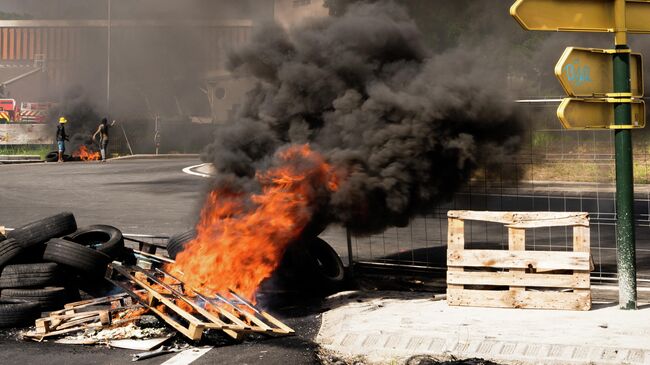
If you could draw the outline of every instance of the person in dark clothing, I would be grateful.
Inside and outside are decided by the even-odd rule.
[[[62,116],[59,119],[59,125],[57,126],[56,139],[58,147],[58,162],[63,162],[63,155],[65,151],[65,141],[68,141],[69,139],[65,131],[65,125],[67,122],[66,118]]]
[[[100,140],[99,139],[100,146],[100,150],[102,162],[106,162],[107,151],[106,151],[109,139],[109,127],[108,123],[107,118],[103,118],[96,132],[93,134],[92,138],[94,141],[99,134]],[[110,125],[110,126],[114,125],[115,121]]]

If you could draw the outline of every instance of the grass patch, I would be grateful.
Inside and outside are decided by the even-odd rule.
[[[22,145],[10,146],[6,145],[4,146],[0,146],[0,155],[38,155],[43,160],[47,154],[56,149],[53,147],[48,145],[28,146]]]
[[[565,162],[560,161],[556,162],[548,162],[529,165],[523,179],[537,181],[564,181],[579,182],[602,183],[615,183],[615,167],[614,162],[607,162],[569,161]],[[634,161],[634,182],[637,184],[646,184],[650,183],[650,165],[645,161]]]

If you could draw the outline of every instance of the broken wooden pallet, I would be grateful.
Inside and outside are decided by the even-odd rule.
[[[591,309],[590,271],[591,269],[589,219],[587,213],[541,212],[504,212],[448,211],[447,293],[448,305],[548,309],[587,310]],[[465,248],[464,220],[486,221],[505,224],[508,229],[508,250],[478,250]],[[526,228],[556,227],[559,226],[573,226],[573,251],[529,251],[525,249]]]
[[[72,333],[89,329],[98,329],[110,326],[120,325],[134,321],[140,318],[139,315],[133,316],[128,315],[145,308],[139,304],[134,303],[128,294],[125,293],[116,295],[65,304],[64,309],[50,312],[48,317],[40,318],[35,321],[36,331],[27,332],[23,333],[23,337],[39,341],[49,337],[57,336]],[[99,309],[91,309],[95,307],[107,307]]]
[[[106,278],[124,290],[167,323],[188,338],[194,340],[199,340],[206,329],[220,330],[234,339],[241,340],[246,333],[261,333],[271,335],[291,335],[296,332],[266,312],[259,309],[233,292],[211,298],[196,292],[192,295],[186,295],[181,281],[160,269],[146,270],[136,266],[124,266],[118,263],[111,263],[109,267]],[[144,290],[144,293],[138,293],[137,290]]]

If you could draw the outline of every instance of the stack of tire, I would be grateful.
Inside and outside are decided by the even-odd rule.
[[[31,324],[43,312],[62,308],[65,303],[80,299],[80,289],[87,293],[99,292],[106,289],[106,282],[103,278],[107,266],[113,259],[120,259],[128,253],[124,247],[123,235],[116,227],[97,225],[78,229],[72,213],[65,212],[32,222],[7,233],[6,237],[0,237],[0,327],[18,327]]]
[[[330,294],[342,290],[345,284],[345,268],[337,252],[326,242],[317,236],[299,239],[288,247],[281,261],[272,278],[273,285],[287,291],[295,290],[310,293],[317,296]],[[174,259],[197,234],[196,229],[173,235],[168,241],[166,248],[169,256]]]

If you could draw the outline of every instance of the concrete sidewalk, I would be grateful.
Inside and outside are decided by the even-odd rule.
[[[348,292],[329,298],[327,304],[331,309],[323,314],[323,323],[316,341],[327,351],[344,358],[363,358],[366,363],[404,363],[410,356],[427,355],[439,360],[479,358],[503,364],[650,364],[650,304],[641,305],[638,311],[622,311],[613,303],[595,302],[591,311],[567,311],[456,307],[449,307],[443,296],[434,297],[429,293],[379,292],[372,293]]]

